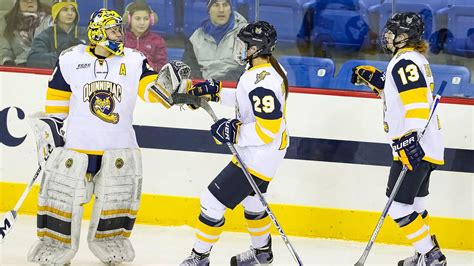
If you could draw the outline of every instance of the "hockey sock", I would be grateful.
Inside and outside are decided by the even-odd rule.
[[[271,222],[270,218],[266,212],[259,214],[250,214],[245,211],[245,218],[247,223],[248,231],[251,237],[252,245],[255,248],[261,248],[267,245],[270,234]]]
[[[412,214],[396,219],[395,220],[402,230],[411,244],[412,244],[419,253],[425,254],[431,250],[434,246],[429,231],[429,227],[425,223],[421,215],[414,211]]]
[[[197,224],[196,241],[193,248],[198,253],[206,253],[210,251],[212,247],[218,240],[223,230],[223,226],[225,222],[224,218],[218,221],[210,221],[212,220],[201,213],[198,220]]]
[[[431,218],[426,210],[425,210],[421,213],[420,214],[423,220],[428,227],[428,229],[431,229]]]

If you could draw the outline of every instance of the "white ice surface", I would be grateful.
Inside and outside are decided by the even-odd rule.
[[[131,239],[136,252],[136,257],[133,263],[125,263],[124,266],[129,265],[177,265],[190,253],[194,239],[194,229],[189,227],[169,227],[153,226],[137,224],[133,231]],[[357,261],[364,249],[366,243],[336,240],[290,237],[290,241],[297,251],[305,265],[352,265]],[[0,247],[0,265],[34,265],[26,261],[26,255],[32,243],[36,240],[35,217],[22,215],[18,219],[13,230],[5,241]],[[224,232],[221,238],[212,250],[211,257],[211,265],[229,265],[230,257],[247,249],[250,244],[249,236],[244,233],[236,233]],[[414,253],[411,247],[405,246],[375,244],[365,265],[395,265],[398,260]],[[80,248],[71,265],[102,265],[94,256],[88,248],[86,240],[88,221],[83,221]],[[273,250],[275,258],[273,265],[296,265],[279,235],[273,235]],[[468,252],[449,250],[443,250],[448,259],[448,265],[474,265],[474,252]]]

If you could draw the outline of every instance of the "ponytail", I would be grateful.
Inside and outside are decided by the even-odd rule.
[[[281,77],[283,80],[285,88],[285,99],[289,98],[288,97],[288,87],[289,89],[288,81],[287,77],[284,72],[277,60],[273,55],[269,55],[269,60],[272,66],[277,72]]]

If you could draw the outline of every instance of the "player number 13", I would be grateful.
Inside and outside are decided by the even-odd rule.
[[[275,109],[274,97],[269,95],[264,96],[263,98],[260,98],[256,95],[255,94],[252,98],[252,99],[254,103],[254,108],[256,112],[260,113],[264,112],[265,113],[272,113]]]
[[[410,64],[405,67],[406,68],[400,67],[399,69],[397,73],[398,73],[400,77],[403,84],[404,85],[405,85],[409,82],[407,81],[414,82],[418,81],[419,77],[419,73],[417,68],[416,65],[412,64]],[[407,75],[408,73],[408,77]]]

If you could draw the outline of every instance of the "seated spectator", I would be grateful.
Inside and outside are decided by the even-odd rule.
[[[38,35],[34,40],[29,54],[27,60],[27,66],[33,67],[50,68],[54,67],[59,56],[62,51],[70,47],[78,44],[85,43],[86,35],[84,31],[82,31],[78,38],[78,30],[77,24],[79,17],[76,0],[54,0],[52,7],[52,16],[54,23],[54,25],[48,28]]]
[[[0,39],[0,51],[2,60],[1,64],[5,65],[16,66],[14,65],[22,66],[26,64],[28,54],[30,50],[33,39],[40,33],[51,25],[52,23],[50,7],[39,2],[39,0],[16,0],[13,7],[5,16],[0,23],[4,24],[0,27],[5,30],[1,33],[4,37]]]
[[[199,27],[195,30],[188,40],[186,40],[183,61],[191,67],[192,71],[192,78],[201,79],[238,80],[245,66],[240,66],[233,58],[233,47],[236,36],[241,28],[245,26],[247,22],[243,16],[236,12],[232,11],[231,0],[208,0],[208,8],[209,18],[203,21]]]
[[[144,0],[139,0],[133,2],[127,6],[124,16],[124,23],[127,30],[125,36],[125,46],[127,47],[136,49],[142,52],[147,58],[149,63],[155,70],[159,70],[168,61],[165,40],[157,33],[149,31],[151,26],[158,22],[158,17]]]

